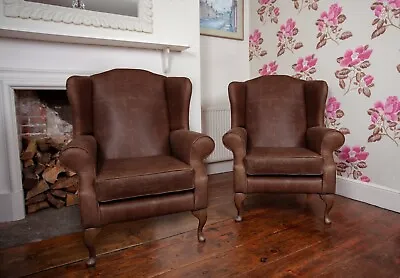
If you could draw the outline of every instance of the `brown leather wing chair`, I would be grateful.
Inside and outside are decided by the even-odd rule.
[[[336,167],[333,157],[333,152],[344,144],[344,136],[338,131],[324,127],[324,111],[328,88],[325,81],[305,81],[286,76],[263,76],[244,82],[232,82],[228,88],[231,107],[231,130],[224,135],[223,142],[226,147],[234,153],[234,199],[238,214],[235,221],[242,221],[243,203],[248,193],[318,193],[326,205],[324,219],[326,224],[330,224],[329,213],[333,205],[336,182]]]
[[[94,240],[103,225],[115,222],[137,219],[186,211],[190,211],[199,219],[198,234],[198,241],[205,241],[202,231],[207,218],[206,208],[208,200],[207,189],[208,178],[203,160],[214,150],[214,141],[208,136],[188,130],[189,126],[189,107],[192,87],[189,79],[178,77],[166,77],[142,70],[130,69],[117,69],[87,77],[74,76],[67,79],[67,94],[72,107],[73,116],[74,138],[62,153],[61,160],[63,164],[78,173],[80,181],[79,191],[81,220],[84,230],[84,242],[89,251],[88,267],[94,265],[96,256],[94,245]]]

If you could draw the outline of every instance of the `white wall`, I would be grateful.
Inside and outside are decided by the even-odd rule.
[[[141,50],[130,48],[95,46],[60,43],[53,43],[0,38],[0,75],[9,72],[29,72],[33,69],[37,71],[78,74],[83,72],[92,73],[104,71],[109,69],[122,67],[127,68],[141,68],[162,74],[161,53],[153,50]],[[200,66],[199,1],[165,0],[154,0],[154,19],[153,34],[148,34],[119,31],[115,31],[122,39],[124,34],[130,38],[136,37],[140,40],[145,40],[153,42],[178,43],[191,46],[185,52],[172,54],[172,67],[169,76],[185,76],[190,78],[193,84],[193,92],[190,113],[190,125],[192,130],[201,131],[201,93]],[[10,182],[13,180],[7,155],[1,155],[0,160],[0,222],[14,220],[24,217],[23,213],[15,213],[15,204],[22,203],[22,185]],[[5,117],[4,111],[0,111],[0,154],[8,148],[6,126],[5,121],[10,119]],[[0,94],[9,93],[0,86]],[[106,37],[112,30],[105,30],[104,33]],[[38,25],[37,21],[32,21],[32,25]],[[100,30],[96,30],[96,34],[99,34]],[[54,29],[58,25],[52,25]],[[0,105],[2,100],[0,95]]]
[[[206,36],[201,36],[200,40],[201,56],[201,72],[202,94],[202,107],[229,106],[228,93],[227,88],[230,82],[235,81],[243,81],[249,78],[248,48],[249,12],[249,1],[244,1],[244,41]]]

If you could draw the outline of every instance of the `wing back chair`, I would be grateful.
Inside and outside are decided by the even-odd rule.
[[[326,224],[330,224],[329,213],[333,205],[336,182],[336,167],[333,157],[333,152],[344,144],[344,136],[338,131],[324,127],[324,112],[328,89],[325,81],[305,81],[286,76],[275,75],[259,77],[245,82],[231,82],[228,88],[231,107],[231,129],[223,136],[223,143],[234,154],[234,200],[238,213],[235,221],[242,221],[243,205],[247,193],[318,193],[326,205],[325,209],[324,220]]]
[[[181,77],[166,77],[142,70],[132,69],[116,69],[87,77],[81,76],[72,76],[67,81],[67,94],[72,107],[74,138],[62,153],[61,160],[63,164],[78,173],[80,182],[79,192],[81,220],[84,230],[84,242],[89,252],[88,266],[94,266],[96,256],[94,241],[102,226],[110,223],[137,219],[186,211],[190,211],[199,219],[198,232],[198,241],[205,241],[202,231],[207,218],[206,210],[208,201],[207,188],[208,178],[203,161],[214,149],[214,142],[210,137],[189,130],[189,107],[192,87],[189,79]]]

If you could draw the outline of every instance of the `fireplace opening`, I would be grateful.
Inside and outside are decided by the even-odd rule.
[[[17,123],[19,142],[22,177],[25,201],[25,205],[27,214],[31,214],[49,208],[54,208],[59,209],[66,206],[72,206],[78,204],[78,178],[75,172],[68,169],[61,164],[59,159],[60,151],[72,140],[72,114],[65,90],[15,90],[15,95]]]

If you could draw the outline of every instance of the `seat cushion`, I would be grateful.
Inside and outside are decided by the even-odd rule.
[[[288,148],[290,147],[280,148],[257,147],[251,149],[246,156],[245,159],[246,170],[248,175],[321,175],[323,172],[323,160],[322,156],[310,150],[303,148]]]
[[[190,190],[194,188],[193,179],[193,169],[188,165],[171,156],[153,156],[151,157],[145,157],[125,159],[117,159],[105,160],[101,165],[98,171],[95,187],[98,202],[106,202],[143,196],[154,195]]]

